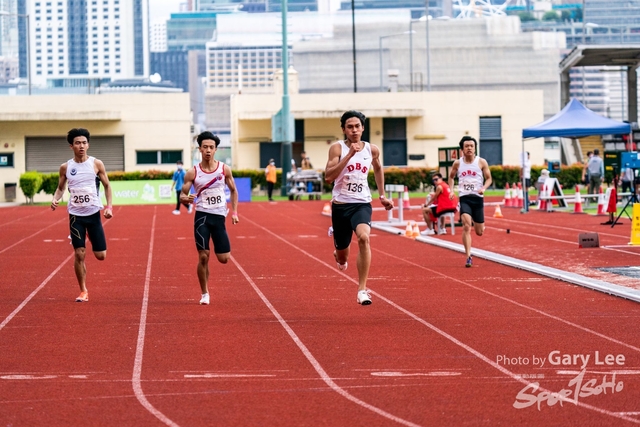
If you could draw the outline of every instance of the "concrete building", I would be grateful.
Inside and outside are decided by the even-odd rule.
[[[311,158],[316,168],[323,169],[326,162],[329,144],[342,138],[339,119],[343,112],[350,109],[361,110],[368,118],[364,138],[381,148],[383,166],[407,166],[439,168],[439,148],[456,147],[461,137],[467,133],[479,139],[479,153],[491,164],[518,165],[522,144],[522,129],[544,120],[544,90],[495,90],[490,91],[447,91],[429,92],[298,94],[290,94],[291,112],[296,121],[296,134],[301,133],[301,147]],[[279,158],[280,143],[271,139],[271,118],[281,107],[281,94],[238,94],[231,97],[231,142],[233,153],[232,168],[237,169],[261,169],[270,157]],[[544,140],[526,141],[525,150],[530,152],[532,163],[538,165],[545,163]]]
[[[73,156],[66,139],[67,131],[75,127],[86,127],[91,133],[89,154],[104,161],[107,172],[157,169],[162,170],[173,170],[177,159],[183,159],[186,168],[191,166],[192,149],[191,120],[188,94],[183,93],[169,94],[112,93],[99,95],[71,95],[51,96],[5,96],[0,104],[0,182],[6,186],[18,183],[20,175],[26,171],[57,172],[61,164]],[[49,201],[51,197],[40,194],[34,201]],[[24,195],[17,188],[17,201],[25,201]],[[0,201],[6,201],[4,190],[0,188]]]
[[[163,52],[167,51],[167,22],[163,20],[152,22],[150,30],[150,53],[159,52]]]

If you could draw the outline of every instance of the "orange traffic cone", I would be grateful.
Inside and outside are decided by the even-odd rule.
[[[323,206],[322,214],[325,215],[331,215],[331,207],[330,203],[325,203],[324,208]]]
[[[420,236],[420,231],[418,226],[417,223],[414,223],[412,230],[412,238],[415,238]]]
[[[607,214],[605,211],[605,198],[602,191],[602,187],[600,187],[599,190],[598,203],[596,216],[606,216]]]
[[[544,184],[539,192],[538,197],[538,210],[545,211],[547,208],[546,191],[546,187]]]
[[[413,230],[411,224],[412,223],[407,222],[406,228],[405,231],[405,236],[408,237],[412,237],[413,235]]]
[[[524,206],[524,193],[522,187],[522,183],[520,182],[518,182],[517,187],[517,203],[516,207],[521,208],[525,207]]]
[[[501,211],[500,205],[496,205],[496,207],[495,211],[493,215],[494,218],[503,218],[503,215]]]
[[[505,186],[505,190],[504,203],[505,207],[511,207],[512,204],[511,199],[511,193],[509,183],[507,182]]]
[[[582,208],[582,201],[579,188],[580,187],[576,186],[575,199],[574,210],[573,214],[583,214],[585,213]]]
[[[407,186],[404,187],[403,200],[403,208],[408,209],[410,208],[410,202],[408,188]]]

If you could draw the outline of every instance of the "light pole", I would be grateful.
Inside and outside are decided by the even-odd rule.
[[[0,16],[14,16],[25,19],[26,25],[25,23],[26,35],[26,62],[28,85],[28,94],[31,95],[31,81],[30,58],[30,42],[29,19],[29,13],[23,14],[16,14],[5,11],[0,11]]]
[[[429,38],[430,40],[429,33],[429,0],[425,0],[425,10],[426,32],[426,55],[427,61],[426,65],[427,69],[427,91],[431,91],[430,72],[430,47]]]
[[[408,31],[410,32],[406,32],[394,34],[379,36],[379,64],[380,86],[380,90],[382,93],[383,89],[383,74],[382,67],[383,69],[382,52],[382,40],[386,38],[387,38],[409,34],[412,32]]]

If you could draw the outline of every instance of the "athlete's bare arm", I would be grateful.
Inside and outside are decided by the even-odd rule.
[[[484,184],[482,188],[479,192],[479,194],[484,194],[485,190],[490,187],[492,183],[492,178],[488,163],[487,163],[485,159],[481,158],[479,160],[479,166],[481,169],[483,173],[484,180]]]
[[[64,193],[66,187],[67,179],[66,177],[67,163],[63,163],[60,168],[59,173],[59,181],[58,186],[54,194],[53,199],[51,205],[51,209],[54,210],[56,209]]]
[[[457,175],[460,163],[460,159],[457,159],[453,164],[449,174],[448,181],[449,186],[451,190],[449,196],[450,200],[453,200],[454,196],[454,180]]]
[[[328,161],[325,170],[325,181],[331,183],[338,177],[349,161],[357,152],[362,150],[363,143],[351,144],[350,149],[346,156],[340,158],[342,151],[340,143],[336,142],[330,148]]]
[[[181,203],[187,206],[193,202],[195,198],[195,194],[190,194],[190,190],[192,186],[196,176],[195,167],[189,169],[186,173],[184,179],[184,183],[182,189],[181,188],[180,201]]]
[[[104,189],[107,206],[105,207],[104,214],[104,218],[108,219],[113,217],[112,202],[112,191],[108,177],[106,171],[104,164],[100,159],[95,159],[94,165],[96,169],[96,173],[102,184]]]
[[[374,176],[379,193],[380,197],[379,199],[381,203],[385,208],[385,210],[389,210],[393,209],[394,205],[392,200],[385,197],[384,182],[384,172],[380,160],[380,152],[377,146],[370,144],[371,148],[372,156],[372,165],[374,173]]]
[[[238,224],[239,220],[237,212],[238,202],[238,194],[234,179],[233,178],[231,169],[228,165],[224,164],[225,183],[229,189],[230,193],[230,198],[232,214],[232,224]]]

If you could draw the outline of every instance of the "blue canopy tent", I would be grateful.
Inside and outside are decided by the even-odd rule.
[[[617,121],[601,116],[587,108],[575,98],[572,98],[570,102],[558,113],[549,119],[536,125],[523,129],[522,138],[553,137],[561,137],[574,138],[594,135],[617,134],[627,134],[631,133],[631,124]]]
[[[549,137],[557,137],[576,138],[594,135],[619,134],[631,134],[631,124],[617,121],[602,116],[588,109],[576,99],[572,98],[570,102],[557,114],[545,121],[536,125],[523,129],[522,136],[522,151],[524,154],[524,139],[528,138]],[[523,210],[528,212],[528,195],[525,191],[525,200],[527,203]]]

